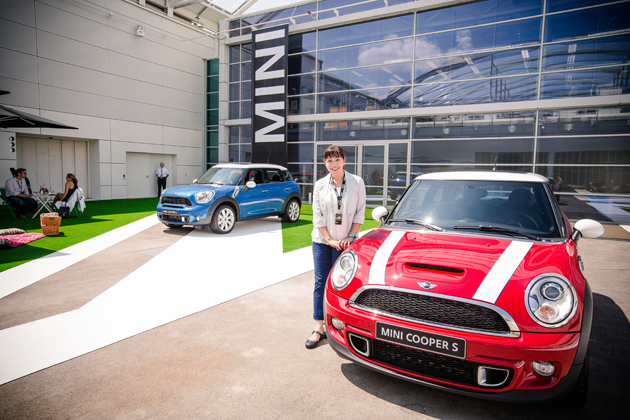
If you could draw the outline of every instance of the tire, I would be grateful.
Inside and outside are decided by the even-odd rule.
[[[233,229],[235,225],[236,220],[236,216],[234,211],[232,207],[228,205],[220,205],[214,213],[211,220],[210,227],[213,232],[219,234],[226,234],[230,233]]]
[[[578,409],[584,406],[587,396],[588,387],[589,365],[589,361],[590,345],[586,353],[578,379],[567,399],[566,404],[567,408]]]
[[[282,216],[282,221],[286,223],[295,223],[299,219],[301,208],[299,202],[295,199],[291,199],[287,205],[284,213]]]
[[[167,223],[166,226],[171,229],[178,229],[183,227],[183,225],[179,225]]]

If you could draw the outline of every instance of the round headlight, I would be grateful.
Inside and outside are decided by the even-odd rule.
[[[356,253],[352,250],[346,250],[340,256],[333,267],[331,274],[331,282],[333,287],[337,290],[341,290],[348,286],[356,273],[357,267],[358,266]]]
[[[208,191],[203,191],[195,194],[195,199],[196,203],[200,204],[204,204],[210,202],[213,198],[215,194],[214,190],[210,190]]]
[[[528,286],[525,296],[525,304],[531,317],[540,325],[551,328],[556,328],[564,325],[572,318],[576,311],[577,307],[577,294],[571,283],[565,278],[557,274],[544,274],[533,279]]]

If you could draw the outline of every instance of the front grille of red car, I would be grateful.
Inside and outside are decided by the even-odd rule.
[[[462,359],[458,359],[414,349],[378,340],[372,339],[372,352],[370,359],[402,370],[437,379],[469,385],[477,386],[476,375],[477,363]],[[499,389],[508,385],[513,374],[513,370],[505,367],[496,367],[509,370],[508,378],[502,386],[494,387],[494,389]]]
[[[350,302],[352,306],[365,310],[404,319],[443,326],[489,333],[506,335],[513,333],[503,316],[493,309],[471,303],[428,295],[394,290],[387,290],[374,288],[362,291],[357,298]]]
[[[189,198],[185,197],[161,196],[161,203],[164,204],[172,204],[188,206],[192,206],[192,204]]]

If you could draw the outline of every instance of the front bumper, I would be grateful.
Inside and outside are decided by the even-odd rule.
[[[175,205],[164,205],[160,204],[157,209],[157,213],[156,213],[158,220],[165,224],[188,225],[198,226],[207,225],[211,222],[208,216],[208,210],[210,206],[199,207],[179,206],[175,207]],[[177,214],[172,214],[172,212],[177,212]]]
[[[327,288],[325,303],[325,320],[331,347],[342,357],[366,367],[385,374],[419,384],[463,395],[492,400],[519,402],[547,402],[564,399],[573,388],[580,374],[582,364],[573,365],[581,334],[577,333],[561,334],[539,334],[523,333],[517,338],[493,336],[457,331],[398,320],[360,310],[349,306],[346,300],[332,293]],[[367,348],[382,348],[384,342],[375,338],[376,321],[429,333],[464,339],[467,344],[466,356],[464,360],[441,355],[435,356],[424,351],[390,343],[384,343],[395,362],[389,365],[373,350],[364,351],[349,340],[351,336],[366,342]],[[451,372],[451,361],[463,364],[473,378],[477,381],[480,368],[504,369],[510,372],[502,386],[488,387],[476,383],[453,380],[451,376],[439,377],[426,372],[437,372],[426,366],[443,364],[436,371]],[[552,361],[557,371],[549,378],[540,377],[533,372],[531,365],[532,361]],[[344,322],[344,327],[339,331],[332,326],[332,316]]]

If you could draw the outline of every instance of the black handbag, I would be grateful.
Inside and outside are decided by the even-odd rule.
[[[61,218],[69,218],[70,214],[70,207],[66,206],[63,206],[59,208],[58,213]]]

